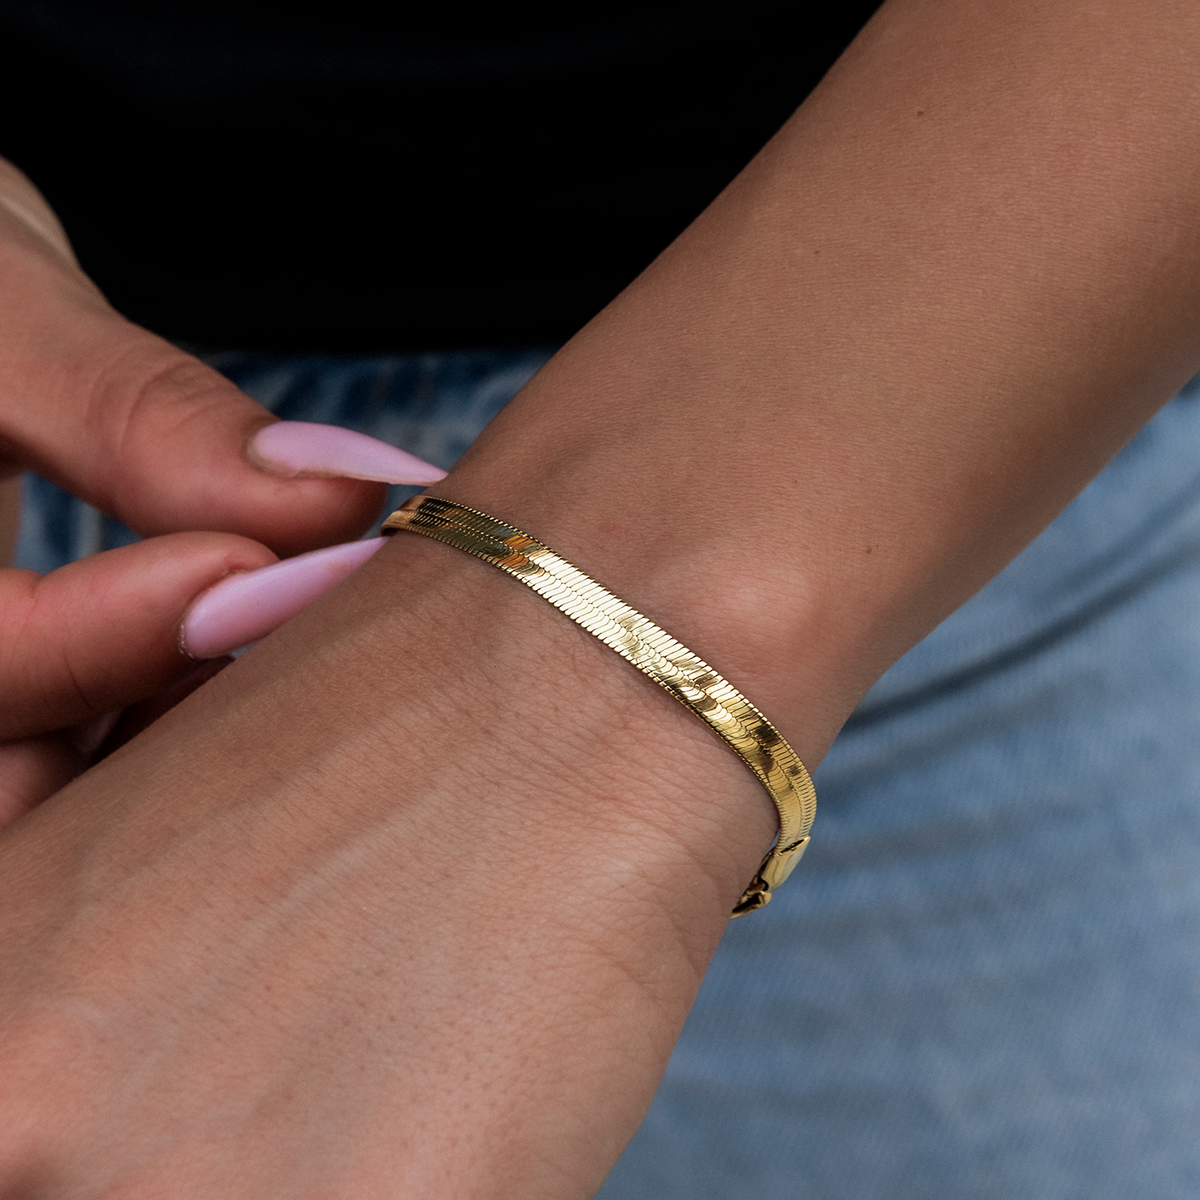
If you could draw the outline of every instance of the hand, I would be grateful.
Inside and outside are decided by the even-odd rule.
[[[601,644],[503,574],[445,546],[401,536],[337,590],[247,654],[148,730],[0,836],[0,1180],[16,1195],[244,1200],[291,1197],[579,1200],[592,1193],[646,1106],[711,949],[772,834],[775,811],[750,774],[697,720]]]
[[[373,439],[321,426],[281,423],[206,365],[118,316],[82,272],[55,217],[29,181],[0,161],[0,483],[7,499],[0,509],[0,550],[13,543],[16,473],[31,468],[123,521],[150,540],[66,566],[43,579],[28,571],[0,570],[0,825],[16,817],[75,775],[87,763],[97,726],[78,728],[179,682],[197,666],[179,647],[180,620],[193,599],[230,573],[252,570],[291,554],[358,535],[376,515],[384,497],[381,485],[363,479],[432,483],[443,472]],[[285,603],[273,616],[291,615]]]

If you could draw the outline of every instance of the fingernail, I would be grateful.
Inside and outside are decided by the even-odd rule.
[[[180,632],[180,648],[191,657],[200,661],[222,655],[249,644],[271,632],[337,584],[372,555],[388,540],[382,537],[338,545],[305,554],[252,571],[231,575],[202,594],[186,613]]]
[[[345,477],[398,484],[432,484],[446,477],[445,471],[387,443],[364,434],[334,426],[307,422],[281,421],[264,427],[251,439],[248,449],[252,461],[273,472],[288,475],[312,475]]]

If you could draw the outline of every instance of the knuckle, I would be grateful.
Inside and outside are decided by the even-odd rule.
[[[85,435],[113,461],[136,463],[146,449],[178,435],[187,426],[209,415],[216,408],[228,404],[235,389],[219,374],[191,356],[144,334],[146,342],[109,361],[93,380],[86,402]]]

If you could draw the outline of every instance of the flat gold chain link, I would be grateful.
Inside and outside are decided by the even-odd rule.
[[[661,686],[711,727],[747,764],[771,796],[779,816],[780,834],[734,909],[735,917],[764,906],[797,864],[809,842],[816,809],[816,793],[808,773],[795,751],[761,712],[706,663],[637,610],[629,606],[541,542],[517,528],[473,508],[426,495],[409,500],[385,521],[380,531],[387,536],[403,530],[434,538],[478,557],[517,578]]]

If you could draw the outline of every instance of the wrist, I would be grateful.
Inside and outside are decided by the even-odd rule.
[[[818,546],[807,559],[799,538],[788,536],[796,520],[785,504],[744,502],[719,513],[706,491],[684,496],[665,480],[637,486],[640,502],[613,481],[639,477],[638,463],[605,454],[602,446],[586,456],[568,457],[569,469],[550,462],[538,484],[519,476],[501,442],[457,467],[430,493],[486,511],[524,529],[672,635],[720,673],[775,724],[811,770],[818,764],[847,716],[876,675],[868,646],[860,649],[855,640],[866,624],[862,604],[852,612]]]
[[[504,730],[504,744],[517,748],[527,784],[514,795],[513,826],[531,822],[546,829],[549,839],[543,848],[547,876],[561,868],[564,893],[613,875],[613,863],[641,877],[642,884],[623,883],[628,896],[668,897],[690,892],[689,907],[704,892],[739,895],[778,828],[774,807],[754,776],[711,729],[603,643],[513,579],[455,549],[406,535],[398,536],[378,559],[377,570],[387,581],[354,580],[405,613],[406,636],[419,635],[427,677],[413,680],[419,690],[439,688],[446,703],[458,703],[442,727],[461,731],[464,742]],[[393,623],[391,611],[369,618],[370,625]],[[394,648],[414,670],[412,653]],[[506,773],[497,762],[491,785]]]

